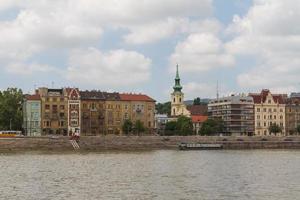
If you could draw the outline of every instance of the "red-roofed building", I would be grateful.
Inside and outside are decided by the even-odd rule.
[[[267,136],[268,135],[274,135],[274,133],[270,133],[269,131],[269,127],[273,124],[275,124],[279,125],[282,129],[282,133],[278,134],[279,135],[285,135],[286,133],[285,110],[285,105],[287,101],[287,94],[272,94],[269,89],[264,89],[259,93],[250,93],[249,96],[253,97],[254,102],[255,124],[255,135]]]
[[[120,94],[121,103],[122,123],[127,119],[131,120],[134,124],[137,120],[140,120],[149,131],[153,130],[155,126],[155,100],[152,98],[144,94]]]
[[[193,128],[196,134],[199,134],[199,132],[204,121],[205,122],[208,118],[208,116],[200,115],[192,115],[191,118],[192,118]]]

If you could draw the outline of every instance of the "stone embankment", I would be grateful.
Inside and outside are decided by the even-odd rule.
[[[266,137],[214,137],[192,136],[100,136],[96,137],[81,137],[79,143],[80,151],[92,151],[115,150],[143,150],[166,149],[177,149],[179,143],[200,143],[219,144],[223,144],[224,149],[300,149],[300,136],[290,137],[278,137],[274,136]],[[33,151],[37,150],[42,151],[73,151],[73,147],[69,140],[69,137],[48,137],[30,137],[8,138],[0,138],[0,151]]]

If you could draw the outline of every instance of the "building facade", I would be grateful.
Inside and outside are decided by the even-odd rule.
[[[42,131],[42,135],[56,134],[57,135],[68,135],[68,98],[67,93],[65,89],[57,89],[39,88],[37,92],[37,93],[41,98],[41,113],[42,125],[41,123]]]
[[[29,95],[25,96],[23,104],[23,125],[24,131],[26,136],[41,136],[41,99],[39,95],[35,94],[36,95]]]
[[[272,135],[273,134],[269,132],[269,128],[272,124],[276,124],[280,126],[282,130],[283,131],[277,135],[285,135],[286,133],[285,128],[286,130],[285,107],[285,103],[287,99],[287,95],[285,94],[272,94],[268,89],[264,89],[259,93],[250,93],[249,96],[253,97],[254,102],[255,124],[255,135],[262,136]]]
[[[66,90],[68,97],[68,132],[69,136],[73,135],[76,132],[80,132],[81,117],[81,107],[80,94],[78,89],[76,88],[66,88]]]
[[[180,78],[178,68],[178,64],[176,67],[176,71],[175,84],[173,88],[173,92],[171,94],[171,116],[176,117],[183,115],[182,116],[190,117],[191,115],[186,106],[184,103],[184,94],[182,91],[182,87],[180,83]]]
[[[300,97],[299,95],[295,96],[296,95],[291,94],[291,96],[287,99],[285,111],[285,115],[286,129],[286,135],[299,135],[299,133],[297,129],[300,124]]]
[[[221,119],[224,123],[224,135],[246,135],[250,136],[254,134],[254,103],[252,97],[240,96],[229,96],[231,97],[226,97],[213,100],[212,99],[208,105],[208,113],[210,119]]]

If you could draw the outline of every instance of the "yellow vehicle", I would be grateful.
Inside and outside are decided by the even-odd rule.
[[[13,137],[20,136],[21,135],[21,131],[0,131],[0,137]]]

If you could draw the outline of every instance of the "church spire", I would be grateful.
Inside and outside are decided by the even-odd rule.
[[[181,92],[182,88],[181,84],[180,83],[180,79],[178,67],[178,65],[177,63],[176,70],[175,85],[173,88],[175,93],[176,91]]]

